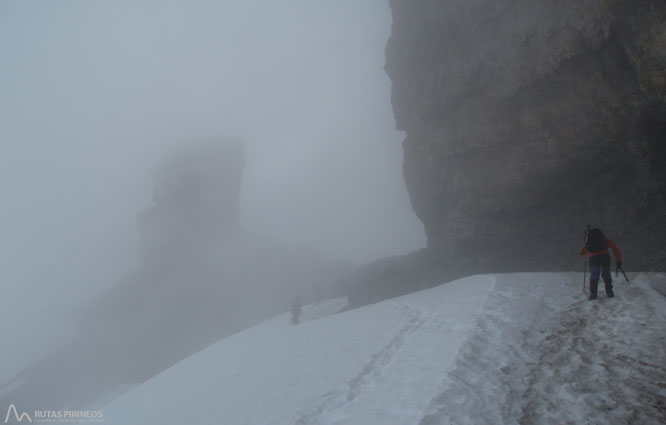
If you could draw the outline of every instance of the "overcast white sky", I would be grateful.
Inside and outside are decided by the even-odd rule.
[[[44,296],[67,298],[82,285],[92,287],[113,281],[138,263],[138,244],[135,227],[137,213],[151,204],[152,171],[174,145],[205,139],[244,138],[248,160],[241,194],[244,227],[296,246],[306,244],[327,257],[363,262],[389,255],[405,253],[425,245],[422,225],[411,210],[402,176],[402,134],[395,130],[390,103],[390,82],[383,69],[385,44],[392,24],[387,0],[228,0],[206,1],[120,0],[4,1],[0,1],[0,153],[0,260],[3,286],[32,288]]]

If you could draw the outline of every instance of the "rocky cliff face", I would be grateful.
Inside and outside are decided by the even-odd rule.
[[[414,209],[425,225],[430,249],[452,264],[475,271],[578,268],[582,265],[575,252],[581,243],[586,223],[600,227],[625,250],[627,267],[633,269],[664,269],[666,221],[666,2],[657,0],[390,0],[394,21],[386,52],[386,69],[393,82],[392,101],[398,129],[406,131],[404,174]]]

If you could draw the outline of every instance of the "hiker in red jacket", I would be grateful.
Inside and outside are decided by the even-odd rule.
[[[597,290],[600,274],[604,281],[606,294],[608,298],[614,298],[610,270],[611,259],[607,248],[610,247],[613,251],[615,256],[617,267],[620,268],[622,264],[622,259],[620,251],[616,244],[608,238],[607,239],[599,228],[587,229],[586,235],[585,244],[580,250],[579,255],[589,255],[590,273],[590,291],[589,300],[595,300],[597,297]]]

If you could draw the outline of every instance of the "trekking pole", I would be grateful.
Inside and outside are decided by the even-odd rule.
[[[586,286],[586,282],[587,264],[587,258],[584,262],[584,273],[583,286],[583,290],[586,295],[587,293]]]
[[[586,283],[586,276],[588,263],[587,258],[584,261],[584,269],[583,290],[586,295],[587,294]],[[590,225],[588,223],[587,228],[585,234],[585,241],[584,246],[588,247],[587,246],[588,242],[588,237],[590,229]]]
[[[618,271],[621,271],[627,283],[629,283],[630,282],[625,272],[621,266],[617,266],[616,269],[616,278],[618,275]]]

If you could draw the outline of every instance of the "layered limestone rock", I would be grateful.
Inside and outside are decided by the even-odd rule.
[[[386,69],[392,81],[392,102],[398,128],[406,132],[404,174],[414,209],[425,225],[429,248],[453,265],[470,271],[578,268],[582,263],[574,254],[581,243],[586,223],[600,227],[626,251],[626,263],[633,269],[664,269],[666,218],[666,2],[655,0],[390,0],[394,21],[386,52]]]

